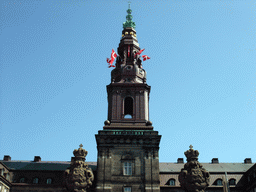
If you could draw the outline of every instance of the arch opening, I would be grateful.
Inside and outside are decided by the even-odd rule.
[[[126,97],[124,101],[124,118],[127,119],[132,119],[133,113],[133,99],[130,97]]]

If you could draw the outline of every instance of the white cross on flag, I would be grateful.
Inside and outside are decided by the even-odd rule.
[[[116,66],[112,65],[114,61],[117,56],[117,55],[114,50],[115,49],[112,49],[111,58],[109,58],[111,59],[107,58],[107,63],[109,63],[109,69],[110,67],[114,67]]]
[[[142,55],[143,61],[145,61],[149,59],[151,58],[146,55]]]
[[[134,55],[135,58],[137,56],[135,55],[140,55],[145,49],[143,49],[141,50]]]

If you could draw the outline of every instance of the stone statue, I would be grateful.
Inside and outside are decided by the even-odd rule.
[[[179,181],[182,188],[187,192],[204,192],[207,186],[209,186],[209,181],[210,175],[208,171],[206,171],[198,161],[198,157],[199,153],[197,150],[194,150],[192,145],[190,145],[190,149],[188,150],[184,153],[187,158],[187,162],[184,166],[179,175]]]
[[[86,192],[86,189],[90,187],[92,184],[93,179],[94,181],[94,176],[92,171],[85,162],[85,158],[88,152],[84,149],[82,147],[83,147],[82,143],[79,147],[80,147],[78,150],[76,148],[73,152],[73,153],[75,157],[72,157],[71,162],[70,168],[68,168],[65,172],[65,185],[68,191],[71,192]]]

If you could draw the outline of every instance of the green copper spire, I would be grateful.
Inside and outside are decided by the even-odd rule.
[[[135,29],[136,25],[135,26],[135,22],[132,21],[132,17],[133,18],[131,14],[132,10],[130,8],[130,3],[131,3],[129,0],[128,4],[129,2],[129,6],[127,11],[128,15],[126,17],[126,22],[123,23],[123,28],[131,27]]]

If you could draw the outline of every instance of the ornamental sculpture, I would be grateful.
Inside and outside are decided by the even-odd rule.
[[[88,153],[85,149],[81,148],[84,146],[81,144],[78,150],[76,148],[73,152],[73,153],[75,157],[72,157],[70,166],[65,172],[65,185],[68,191],[71,192],[86,192],[86,189],[90,187],[92,184],[93,179],[94,181],[94,176],[92,171],[85,162],[85,158]]]
[[[199,152],[196,150],[194,150],[192,145],[190,145],[190,149],[188,150],[184,153],[187,158],[187,162],[184,166],[179,175],[179,181],[182,188],[187,192],[204,192],[207,186],[209,186],[209,181],[210,175],[208,171],[206,171],[198,161]]]

